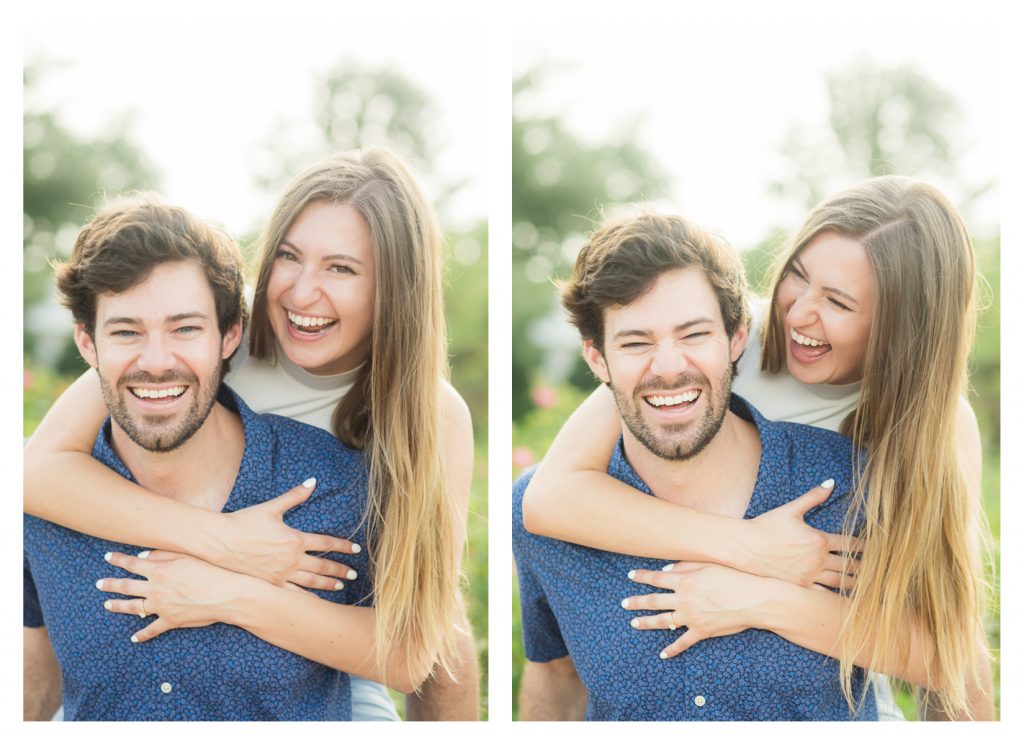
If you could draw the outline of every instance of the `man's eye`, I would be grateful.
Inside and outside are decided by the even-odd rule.
[[[195,326],[184,326],[176,329],[175,328],[175,332],[179,334],[190,334],[199,331],[201,327]]]
[[[121,330],[116,330],[111,332],[111,336],[123,338],[129,338],[137,335],[136,331],[123,329]]]
[[[696,332],[689,334],[684,337],[686,339],[697,339],[708,336],[710,332],[704,331],[700,332]]]
[[[621,348],[625,349],[629,349],[642,348],[648,345],[646,342],[631,342],[627,343],[622,343]]]

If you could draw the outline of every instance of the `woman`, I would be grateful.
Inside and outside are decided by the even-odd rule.
[[[980,691],[989,687],[980,607],[983,582],[978,538],[980,525],[980,440],[974,415],[965,399],[967,363],[974,335],[974,259],[969,237],[956,211],[935,188],[902,178],[881,176],[822,202],[813,210],[787,250],[775,278],[761,346],[750,344],[733,387],[768,416],[836,428],[858,445],[856,469],[861,475],[853,503],[864,519],[860,565],[828,555],[838,546],[802,523],[803,512],[828,494],[808,494],[795,509],[781,509],[747,522],[705,514],[642,495],[603,473],[619,431],[612,395],[602,389],[591,396],[563,428],[533,480],[524,500],[524,518],[531,531],[612,551],[725,564],[745,572],[805,584],[818,583],[840,588],[855,583],[841,619],[796,612],[810,627],[822,622],[832,629],[827,637],[790,639],[840,659],[846,695],[854,664],[904,677],[926,687],[944,715],[991,717],[991,704]],[[574,519],[599,489],[605,509],[586,526]],[[637,621],[638,628],[689,626],[680,614],[665,613],[657,622]],[[700,616],[704,637],[743,630]],[[690,598],[699,595],[700,572],[683,563]],[[702,635],[691,636],[665,653],[677,654]],[[643,575],[643,581],[666,589],[666,582]],[[675,602],[681,613],[686,603],[681,594]]]
[[[432,670],[475,680],[475,657],[458,589],[472,462],[472,432],[467,405],[448,383],[439,235],[433,214],[404,164],[385,150],[348,153],[312,167],[289,183],[261,239],[249,353],[227,380],[258,411],[284,414],[332,431],[347,445],[364,449],[370,484],[366,516],[373,574],[374,593],[373,665],[354,670],[349,659],[316,658],[322,662],[408,690],[417,689]],[[119,478],[87,456],[105,411],[96,378],[87,373],[55,404],[26,449],[25,511],[83,532],[118,541],[189,553],[213,564],[274,582],[333,590],[350,568],[309,556],[306,551],[324,548],[322,539],[289,529],[280,519],[285,510],[307,496],[310,489],[300,487],[278,500],[231,514],[215,514],[158,497]],[[173,608],[147,607],[148,611],[186,625],[201,625],[215,609],[190,609],[184,600]],[[167,598],[190,582],[195,573],[163,571]],[[136,635],[142,642],[167,628],[167,620]],[[117,518],[129,503],[139,519],[124,525]],[[205,580],[230,581],[228,572],[207,572]],[[328,615],[307,621],[314,628]],[[268,641],[289,648],[277,635]],[[335,604],[320,600],[325,613]]]

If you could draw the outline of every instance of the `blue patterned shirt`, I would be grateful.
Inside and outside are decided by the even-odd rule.
[[[601,551],[532,534],[522,526],[522,495],[533,473],[524,474],[515,483],[513,493],[513,543],[519,580],[525,654],[529,660],[542,663],[570,656],[588,693],[587,720],[844,720],[852,718],[840,688],[838,661],[792,644],[774,633],[758,629],[701,641],[677,657],[662,661],[658,654],[685,630],[633,630],[628,621],[637,614],[621,608],[623,598],[659,590],[631,582],[626,575],[632,569],[660,570],[670,559],[654,560]],[[767,421],[742,398],[734,395],[729,406],[735,414],[755,424],[760,432],[762,455],[754,490],[745,517],[750,519],[794,499],[830,477],[837,481],[829,500],[808,512],[805,520],[816,529],[840,533],[849,502],[851,483],[851,442],[838,434],[809,426]],[[620,440],[607,470],[613,477],[647,493],[651,493],[627,461]],[[870,694],[856,718],[877,719],[874,696]],[[865,684],[865,674],[858,668],[854,678],[854,694],[858,697]]]
[[[114,596],[97,590],[95,583],[100,578],[133,576],[103,560],[108,550],[136,554],[143,548],[105,541],[26,515],[24,525],[24,625],[31,628],[45,625],[61,669],[65,720],[351,720],[351,702],[348,675],[274,646],[237,627],[219,623],[202,628],[173,630],[144,643],[132,644],[129,636],[155,620],[105,611],[103,601]],[[238,477],[223,509],[228,513],[271,499],[314,475],[319,482],[311,498],[286,514],[286,523],[301,530],[345,537],[366,546],[360,521],[366,502],[366,473],[361,453],[343,446],[328,432],[279,416],[254,414],[234,392],[223,386],[218,400],[241,415],[246,443]],[[319,596],[338,603],[366,605],[371,603],[370,573],[366,551],[352,555],[327,555],[354,567],[359,577],[337,592],[315,591]],[[126,479],[135,480],[111,447],[109,419],[98,435],[92,455]]]

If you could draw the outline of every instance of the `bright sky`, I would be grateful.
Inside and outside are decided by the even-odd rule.
[[[860,2],[846,5],[850,13],[825,12],[821,2],[685,4],[685,13],[675,4],[642,1],[598,6],[596,12],[581,13],[578,6],[555,3],[534,4],[537,14],[517,13],[512,28],[514,74],[543,61],[564,65],[529,103],[532,110],[561,114],[574,131],[593,141],[603,140],[639,114],[643,117],[640,140],[670,174],[675,188],[675,208],[700,223],[719,230],[740,248],[762,239],[773,224],[792,229],[802,216],[802,208],[786,211],[764,189],[779,167],[774,155],[782,136],[794,122],[824,136],[828,131],[824,73],[866,56],[883,66],[912,64],[960,101],[964,114],[962,176],[973,185],[999,176],[999,49],[993,35],[999,21],[987,3],[974,3],[970,13],[943,14],[937,4]],[[990,234],[1000,221],[997,189],[968,218],[975,233]],[[936,181],[955,201],[954,188]]]
[[[132,136],[162,172],[164,196],[204,216],[218,220],[237,233],[251,228],[269,215],[274,197],[255,188],[256,163],[276,122],[305,125],[311,116],[313,79],[348,55],[366,66],[392,64],[427,91],[439,106],[443,147],[434,162],[443,181],[468,181],[450,206],[450,227],[466,227],[487,216],[485,165],[486,112],[479,98],[486,85],[486,35],[461,33],[459,26],[426,33],[438,14],[411,2],[400,10],[367,3],[298,2],[293,4],[196,2],[187,0],[169,5],[147,5],[134,2],[76,3],[39,2],[24,10],[24,54],[27,61],[41,54],[71,63],[54,73],[44,92],[46,104],[57,106],[67,127],[91,135],[128,113],[133,114]],[[468,3],[459,14],[467,23],[484,23]]]

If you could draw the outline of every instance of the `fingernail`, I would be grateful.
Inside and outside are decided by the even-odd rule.
[[[313,488],[316,484],[316,477],[311,477],[302,483],[302,486],[309,488]]]
[[[109,600],[104,602],[104,608],[108,611],[112,609],[112,601]]]
[[[97,580],[96,583],[96,588],[102,590],[103,588],[103,580]]]
[[[671,571],[674,566],[674,562],[663,567],[661,571],[666,572]]]
[[[668,655],[664,651],[659,654],[660,659],[664,660],[668,658]]]
[[[630,570],[627,575],[629,579],[633,579],[635,576],[635,570]]]
[[[636,618],[634,618],[630,620],[630,625],[635,629],[639,628],[639,620]]]
[[[356,571],[354,570],[349,570],[347,574],[347,579],[351,580],[355,580],[358,576]]]
[[[130,638],[131,643],[138,643],[139,641],[138,636],[133,634]]]
[[[834,486],[835,482],[833,478],[831,478],[821,483],[821,487],[826,489],[831,488]]]
[[[621,606],[625,609],[628,609],[629,605],[629,602],[628,597],[627,599],[623,599],[621,602]]]
[[[148,558],[151,552],[148,550],[144,550],[138,554],[139,559],[140,558]]]
[[[112,556],[112,552],[106,552],[104,555],[104,559],[109,562]]]
[[[340,581],[336,581],[335,584],[334,589],[336,590],[340,590],[344,588],[344,583]]]
[[[358,544],[352,544],[352,553],[360,553],[361,551],[361,546]]]

